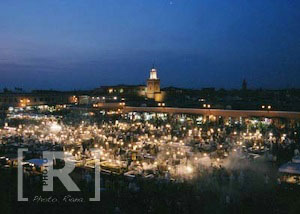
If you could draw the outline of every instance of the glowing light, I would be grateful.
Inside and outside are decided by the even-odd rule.
[[[157,76],[157,70],[154,68],[152,68],[150,72],[150,79],[158,79]]]
[[[193,172],[193,168],[191,166],[187,166],[186,169],[187,173],[192,173]]]
[[[62,128],[59,124],[55,123],[53,123],[50,127],[50,131],[56,133],[61,131],[62,129]]]

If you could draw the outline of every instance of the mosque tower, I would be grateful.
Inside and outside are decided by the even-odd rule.
[[[158,94],[160,94],[160,80],[157,76],[157,69],[156,69],[153,64],[152,70],[151,68],[150,72],[150,76],[148,80],[147,81],[147,97],[151,99],[155,99],[155,95]]]

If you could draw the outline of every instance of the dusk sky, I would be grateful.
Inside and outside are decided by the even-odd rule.
[[[300,87],[300,0],[134,0],[0,0],[0,89],[19,87],[26,89],[57,89],[66,90],[95,88],[102,85],[123,84],[144,84],[154,62],[157,66],[162,85],[191,88],[213,87],[220,88],[240,88],[243,78],[247,79],[250,88],[273,88]]]

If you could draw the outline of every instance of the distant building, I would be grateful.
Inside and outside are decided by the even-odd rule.
[[[114,95],[128,95],[145,96],[146,94],[146,86],[144,85],[119,85],[115,86],[103,86],[95,90],[95,92]]]
[[[34,91],[30,93],[24,93],[8,92],[0,93],[0,106],[3,107],[22,107],[40,105],[48,105],[63,104],[67,104],[76,103],[76,97],[68,93],[53,91]]]
[[[161,91],[160,84],[160,80],[157,75],[157,69],[153,67],[150,71],[150,75],[148,79],[147,80],[147,85],[122,85],[124,84],[113,86],[102,86],[99,88],[95,89],[93,93],[96,94],[100,94],[104,96],[114,96],[126,98],[131,97],[129,98],[134,99],[138,97],[152,99],[156,101],[157,102],[161,102],[163,101],[165,96],[165,92]]]
[[[157,76],[157,69],[156,69],[153,67],[150,71],[150,76],[148,80],[147,81],[147,90],[146,94],[147,98],[152,99],[153,99],[158,102],[160,102],[164,100],[164,92],[161,91],[160,86],[160,80]]]

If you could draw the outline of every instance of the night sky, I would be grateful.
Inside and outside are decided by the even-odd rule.
[[[220,88],[240,88],[243,78],[247,79],[250,88],[273,88],[300,87],[300,0],[134,0],[0,0],[0,89],[5,88],[22,87],[26,89],[60,89],[64,90],[83,89],[91,89],[102,85],[121,84],[144,84],[153,63],[157,65],[162,86],[173,86],[191,88],[213,87]]]

